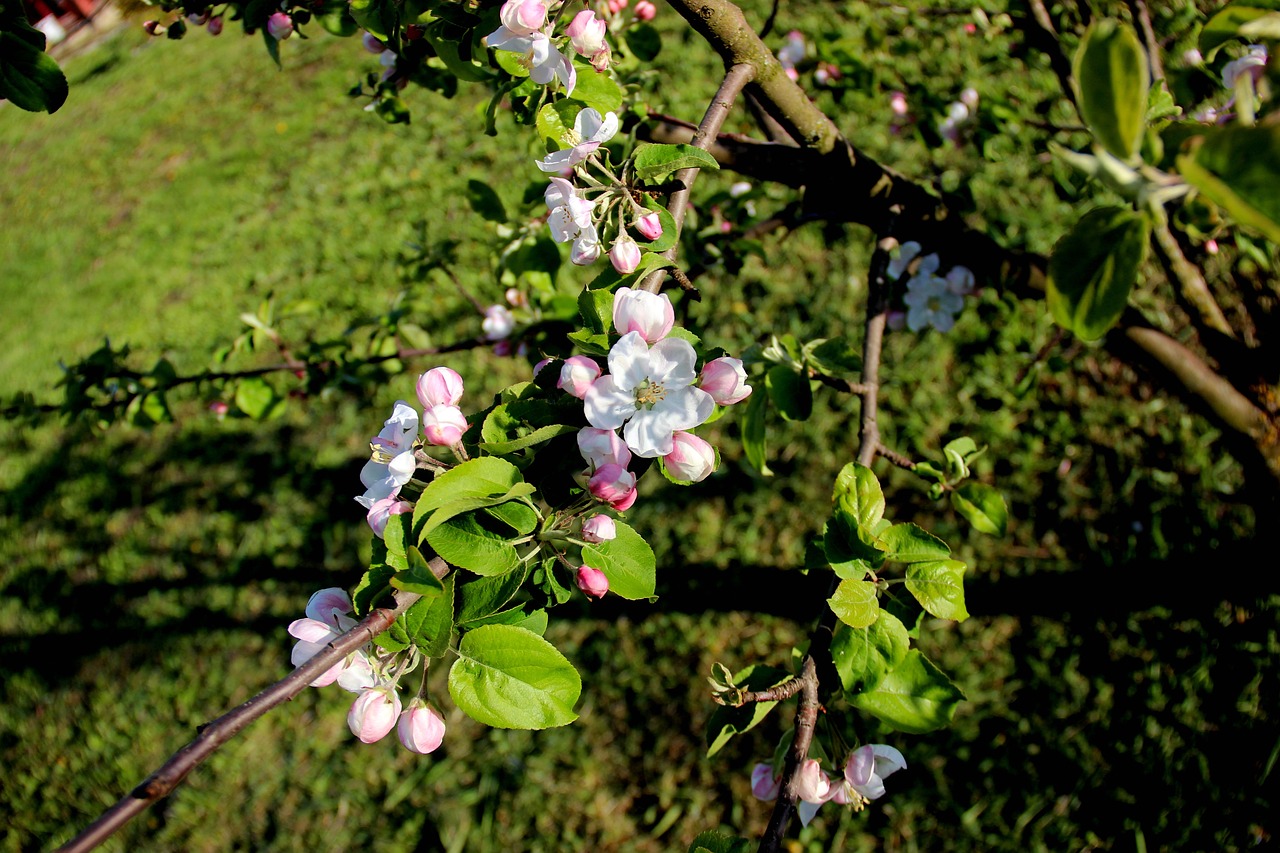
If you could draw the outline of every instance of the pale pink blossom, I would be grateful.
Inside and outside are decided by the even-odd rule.
[[[890,107],[895,116],[905,116],[909,111],[909,106],[905,94],[900,91],[893,91],[890,96]]]
[[[717,462],[715,450],[708,442],[687,432],[677,431],[673,435],[673,450],[663,457],[663,464],[668,474],[675,480],[687,482],[701,482],[715,470]]]
[[[646,240],[653,241],[659,239],[663,233],[663,228],[658,212],[651,212],[642,216],[635,220],[634,225],[636,229]]]
[[[610,262],[616,271],[622,275],[627,275],[635,271],[640,264],[641,252],[635,240],[624,233],[618,237],[609,253]]]
[[[613,111],[603,114],[593,108],[585,108],[578,113],[574,121],[574,126],[569,136],[572,144],[570,148],[550,153],[536,163],[543,172],[560,173],[585,161],[599,146],[608,141],[616,134],[619,128],[619,119]],[[571,190],[564,198],[576,198]]]
[[[369,53],[376,55],[380,54],[387,49],[384,43],[370,33],[365,32],[361,39],[363,48]]]
[[[584,10],[577,13],[565,31],[574,49],[579,55],[590,58],[594,56],[605,47],[604,39],[607,29],[606,21],[596,18],[594,11]]]
[[[514,307],[520,308],[524,308],[528,307],[529,303],[527,295],[517,288],[512,287],[505,289],[504,296],[508,303]]]
[[[515,328],[515,320],[510,310],[502,305],[495,304],[490,306],[485,310],[482,326],[486,339],[493,341],[501,340],[509,336]]]
[[[508,0],[503,5],[500,11],[500,19],[502,24],[508,31],[517,36],[529,36],[540,30],[546,22],[548,11],[547,6],[539,0]]]
[[[816,759],[808,759],[799,768],[796,779],[796,790],[801,802],[797,810],[803,825],[807,826],[820,806],[830,798],[831,794],[830,780]]]
[[[738,403],[750,396],[752,389],[746,382],[747,377],[741,360],[730,357],[722,357],[713,360],[704,365],[699,382],[699,387],[711,395],[714,401],[720,405],[730,405]]]
[[[223,31],[223,19],[220,15],[210,18],[206,26],[208,33],[212,36],[217,36]]]
[[[885,794],[884,778],[906,767],[905,757],[895,747],[879,744],[867,744],[851,752],[844,767],[843,778],[838,780],[836,788],[832,793],[831,799],[842,804],[858,803],[877,799]]]
[[[959,296],[966,296],[972,294],[974,290],[975,278],[971,270],[963,266],[954,266],[945,277],[948,289]]]
[[[592,475],[588,483],[588,490],[593,497],[612,506],[616,504],[634,500],[636,476],[619,465],[611,463],[602,466]]]
[[[953,328],[956,315],[963,309],[963,298],[950,289],[947,280],[935,275],[939,263],[937,254],[931,254],[922,259],[915,273],[908,283],[904,302],[907,307],[907,326],[912,331],[919,331],[930,325],[944,333]]]
[[[295,667],[300,667],[325,649],[328,645],[358,624],[347,615],[353,610],[351,601],[345,591],[339,588],[327,588],[314,593],[309,600],[305,610],[306,617],[292,622],[287,631],[298,641],[291,651],[291,662]],[[375,683],[371,665],[364,651],[357,651],[333,666],[310,683],[314,687],[323,687],[335,682],[348,691],[356,692]]]
[[[587,427],[580,430],[577,435],[577,443],[581,454],[590,467],[592,473],[608,464],[614,464],[626,469],[632,458],[631,451],[618,433],[614,430]]]
[[[633,11],[637,20],[644,22],[652,21],[656,17],[657,11],[657,7],[649,0],[639,0],[636,5]]]
[[[666,337],[674,325],[674,309],[667,294],[655,294],[622,286],[615,293],[613,307],[613,320],[616,331],[623,336],[635,331],[647,344],[654,344]]]
[[[591,265],[601,256],[602,248],[598,240],[581,237],[575,240],[571,248],[570,257],[571,263],[581,266]]]
[[[780,793],[781,783],[781,776],[775,773],[772,763],[757,763],[753,769],[751,779],[751,789],[754,796],[763,801],[774,801]]]
[[[598,379],[602,372],[598,363],[592,358],[577,354],[566,359],[563,364],[557,386],[576,398],[583,399],[591,385]]]
[[[383,738],[395,727],[402,710],[400,698],[393,686],[368,688],[362,691],[350,708],[347,719],[350,730],[358,739],[365,743],[373,743]]]
[[[267,31],[271,37],[278,41],[286,39],[292,34],[294,27],[293,22],[289,15],[283,12],[274,12],[268,19],[266,25]]]
[[[435,367],[422,374],[419,378],[416,387],[417,395],[425,409],[440,405],[457,406],[464,392],[464,383],[462,377],[455,371],[447,367]]]
[[[608,592],[609,584],[607,576],[600,570],[584,564],[577,571],[576,581],[579,588],[588,596],[597,599],[601,598]]]
[[[468,426],[465,417],[459,408],[449,405],[436,405],[424,411],[422,419],[423,436],[428,443],[438,446],[451,446],[460,441]]]
[[[395,497],[387,497],[374,502],[367,514],[367,522],[375,534],[380,538],[384,538],[385,530],[392,516],[413,512],[413,504],[399,500]]]
[[[545,33],[537,31],[527,35],[520,35],[503,26],[485,38],[486,44],[493,49],[513,52],[521,55],[520,63],[529,69],[529,78],[540,85],[547,85],[558,78],[565,87],[565,95],[571,95],[576,83],[576,71],[571,60],[562,54]]]
[[[1229,90],[1235,90],[1236,82],[1242,75],[1247,75],[1255,84],[1261,78],[1268,61],[1268,55],[1266,47],[1262,45],[1250,45],[1247,54],[1226,64],[1223,69],[1222,75],[1223,85]]]
[[[615,539],[617,534],[615,520],[607,515],[597,514],[584,522],[582,528],[582,537],[585,542],[596,544]]]
[[[892,255],[887,265],[886,274],[889,281],[898,281],[907,270],[909,266],[922,249],[921,244],[915,241],[908,241],[901,244]]]
[[[391,417],[385,421],[382,431],[370,442],[372,457],[361,470],[360,478],[367,491],[355,499],[368,510],[374,502],[398,494],[400,489],[412,478],[417,464],[413,452],[413,446],[418,437],[419,417],[416,411],[403,401],[397,401]]]
[[[598,235],[592,218],[595,202],[578,196],[572,183],[562,178],[552,178],[544,194],[544,200],[550,212],[547,220],[554,241],[558,243],[574,241],[570,259],[579,264],[591,263],[599,256],[600,250]]]
[[[397,735],[403,746],[413,752],[420,754],[429,754],[437,749],[442,743],[445,732],[444,720],[420,698],[414,698],[399,717],[397,724]]]

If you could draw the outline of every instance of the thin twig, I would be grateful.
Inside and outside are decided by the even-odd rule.
[[[1237,335],[1213,296],[1200,270],[1186,259],[1176,238],[1166,222],[1160,220],[1154,224],[1153,233],[1160,260],[1171,280],[1177,283],[1181,294],[1195,309],[1204,325],[1232,339],[1236,339]]]
[[[736,64],[729,68],[692,139],[692,146],[708,151],[716,139],[737,97],[756,74],[754,66],[747,64]],[[699,171],[696,166],[677,171],[675,179],[683,186],[669,196],[668,209],[675,223],[675,231],[678,239],[687,211],[691,190]],[[657,270],[645,277],[638,289],[655,293],[659,291],[666,276],[665,270]],[[675,260],[679,244],[678,240],[662,254],[669,260]]]
[[[815,659],[812,651],[804,660],[801,675],[798,679],[801,697],[795,720],[795,736],[785,758],[782,776],[783,782],[769,824],[761,840],[757,853],[775,853],[781,849],[782,842],[798,800],[798,770],[808,756],[820,707]]]
[[[882,443],[876,444],[876,455],[880,457],[884,458],[896,466],[911,471],[916,467],[916,463],[905,455],[893,450]]]
[[[822,373],[811,368],[809,372],[810,378],[815,379],[821,383],[838,391],[863,396],[868,392],[868,386],[864,383],[856,382]]]
[[[1165,78],[1165,74],[1162,61],[1160,44],[1155,34],[1149,9],[1145,0],[1130,0],[1131,13],[1138,20],[1143,34],[1152,76],[1154,80],[1160,80]]]
[[[881,351],[889,304],[886,274],[890,253],[897,245],[897,240],[889,235],[879,240],[872,256],[868,278],[869,288],[867,303],[863,352],[863,376],[862,411],[858,462],[867,467],[874,461],[881,440],[877,422],[879,375]]]
[[[84,853],[95,848],[155,802],[170,794],[190,772],[252,722],[300,693],[321,674],[389,628],[393,621],[421,597],[416,594],[396,590],[394,608],[377,608],[350,630],[331,642],[325,649],[285,678],[270,686],[230,712],[198,728],[198,736],[172,756],[132,791],[104,813],[80,834],[59,849],[59,853]],[[433,573],[441,577],[449,571],[449,566],[436,556],[429,564]]]
[[[738,706],[756,702],[782,701],[791,697],[802,690],[804,686],[804,677],[794,677],[781,684],[765,691],[745,692],[739,696]]]
[[[1032,368],[1046,359],[1049,353],[1061,343],[1067,334],[1066,330],[1060,326],[1055,326],[1047,341],[1043,344],[1030,361],[1024,364],[1015,376],[1011,386],[1015,388],[1020,386]]]

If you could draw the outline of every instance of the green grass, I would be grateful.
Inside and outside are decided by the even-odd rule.
[[[911,768],[888,781],[891,794],[857,817],[826,807],[793,850],[908,850],[1243,849],[1274,835],[1280,602],[1239,543],[1257,523],[1237,497],[1241,475],[1205,422],[1091,350],[1041,365],[1025,388],[1014,380],[1052,331],[1042,306],[1012,304],[990,289],[970,305],[953,335],[889,336],[883,425],[893,446],[921,458],[962,432],[991,447],[977,472],[1008,495],[1013,523],[1006,541],[974,536],[903,473],[889,470],[891,516],[937,530],[973,567],[966,624],[925,626],[923,644],[969,693],[954,729],[925,737],[859,732],[901,747]],[[408,275],[398,259],[406,240],[459,240],[458,276],[483,301],[500,297],[488,260],[493,232],[466,205],[466,180],[489,180],[511,206],[537,176],[519,136],[484,137],[466,89],[455,101],[410,92],[414,124],[389,129],[342,95],[375,62],[352,41],[289,41],[283,73],[233,32],[156,43],[131,31],[68,64],[73,96],[52,118],[0,110],[6,248],[0,262],[0,374],[0,396],[26,389],[52,401],[57,360],[83,357],[107,336],[134,345],[140,367],[165,354],[184,370],[200,369],[268,292],[318,306],[286,329],[321,341],[406,294],[440,343],[476,334],[479,318],[449,286]],[[660,563],[658,604],[576,603],[552,620],[551,636],[585,676],[579,724],[538,734],[485,730],[450,709],[444,749],[424,759],[388,743],[362,747],[344,730],[345,694],[313,690],[262,720],[106,847],[111,850],[681,850],[703,828],[759,834],[769,812],[748,793],[750,764],[771,754],[789,709],[708,761],[701,757],[710,664],[783,663],[811,624],[815,598],[794,572],[855,440],[854,401],[822,389],[810,423],[770,425],[771,481],[753,476],[743,464],[733,415],[712,430],[727,462],[717,477],[690,491],[646,480],[632,521],[652,538]],[[260,425],[207,414],[204,389],[173,401],[178,422],[153,429],[67,427],[52,419],[0,424],[0,804],[0,850],[50,849],[86,824],[210,719],[288,671],[288,625],[314,588],[353,585],[368,554],[368,535],[353,497],[366,441],[426,360],[361,393],[294,400],[281,418]],[[917,137],[885,134],[886,91],[899,87],[941,110],[956,93],[932,88],[976,66],[984,101],[1031,111],[1053,88],[1040,59],[1014,56],[1007,32],[963,37],[957,18],[879,10],[836,22],[826,6],[796,6],[777,25],[845,36],[870,68],[867,92],[822,99],[857,143],[916,178],[970,191],[975,217],[1011,243],[1046,251],[1069,208],[1035,162],[1044,138],[1028,129],[1010,150],[930,148]],[[698,282],[709,299],[680,308],[709,341],[738,351],[764,331],[856,338],[869,236],[858,229],[805,226],[732,275],[714,267]],[[662,60],[687,82],[652,93],[654,104],[694,119],[715,85],[716,60],[670,41]],[[478,350],[450,358],[477,404],[528,367]],[[755,201],[765,213],[788,200],[770,189]],[[430,682],[449,710],[441,671]]]

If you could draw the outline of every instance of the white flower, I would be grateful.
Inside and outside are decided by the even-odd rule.
[[[890,281],[897,281],[906,272],[907,268],[921,250],[921,244],[915,241],[909,241],[902,244],[888,262],[886,273]]]
[[[550,211],[548,222],[554,240],[561,243],[573,241],[571,260],[576,264],[589,264],[598,258],[601,252],[597,231],[592,220],[595,202],[579,197],[571,183],[563,178],[550,178],[550,184],[544,193],[544,199]]]
[[[1223,86],[1231,91],[1235,88],[1237,79],[1243,74],[1247,73],[1256,81],[1261,75],[1268,61],[1268,55],[1265,45],[1249,45],[1249,51],[1246,55],[1227,63],[1223,69]]]
[[[505,339],[515,330],[515,320],[511,311],[504,306],[496,304],[485,309],[482,329],[487,339],[493,341]]]
[[[838,781],[830,799],[842,804],[865,802],[877,799],[885,794],[884,778],[906,767],[905,757],[895,747],[879,744],[868,744],[850,753],[844,768],[844,778]]]
[[[537,32],[527,35],[518,35],[504,26],[485,38],[487,45],[492,48],[522,54],[521,63],[529,69],[531,79],[541,85],[547,85],[557,78],[565,85],[565,95],[571,95],[576,83],[576,72],[570,59],[560,52],[545,33]]]
[[[536,164],[542,171],[550,173],[559,173],[584,161],[601,145],[616,135],[619,128],[619,119],[612,111],[603,115],[593,108],[585,108],[579,112],[575,119],[570,139],[573,144],[569,149],[550,153]]]
[[[951,290],[947,280],[936,275],[939,262],[936,254],[931,254],[922,259],[917,271],[908,283],[908,291],[903,300],[907,306],[907,327],[913,331],[918,331],[930,325],[941,332],[947,332],[954,326],[955,316],[963,308],[963,297]]]
[[[955,294],[962,296],[970,295],[974,289],[975,278],[971,270],[963,266],[955,266],[947,273],[946,278],[948,289]]]
[[[391,417],[385,421],[383,429],[371,442],[372,458],[361,471],[360,478],[367,491],[355,499],[368,510],[375,502],[398,494],[401,487],[408,483],[416,469],[413,446],[418,437],[419,421],[418,413],[404,401],[397,401]]]
[[[599,429],[613,430],[625,426],[623,437],[628,447],[639,457],[653,458],[670,454],[674,446],[675,431],[691,429],[703,423],[712,413],[715,405],[711,395],[692,385],[696,378],[696,355],[690,343],[677,338],[666,338],[649,347],[638,332],[629,332],[615,344],[608,357],[610,373],[595,382],[583,400],[588,423]]]
[[[313,594],[306,607],[306,618],[296,620],[289,625],[288,631],[297,641],[291,653],[291,661],[295,667],[300,667],[336,639],[358,624],[347,615],[352,609],[351,600],[341,588],[328,588]],[[322,687],[337,681],[342,688],[355,693],[376,683],[371,664],[364,651],[356,651],[311,682],[312,687]]]

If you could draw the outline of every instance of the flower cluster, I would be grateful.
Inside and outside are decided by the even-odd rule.
[[[797,791],[800,801],[798,812],[803,824],[807,826],[823,803],[834,802],[860,810],[871,801],[885,795],[884,779],[907,766],[903,755],[895,748],[880,744],[868,744],[850,752],[841,772],[833,779],[823,770],[817,760],[809,759],[802,764],[797,775]],[[752,770],[752,792],[758,799],[769,801],[776,799],[782,782],[771,764],[759,763]]]
[[[949,105],[947,118],[939,125],[939,133],[946,139],[954,144],[959,144],[967,130],[973,125],[979,99],[978,91],[971,87],[967,87],[961,93],[958,100]]]
[[[906,307],[905,324],[911,331],[919,331],[930,325],[942,333],[954,327],[955,318],[963,307],[963,297],[973,293],[975,282],[973,274],[968,268],[958,265],[951,268],[945,276],[939,276],[940,260],[936,252],[921,257],[907,283],[906,293],[903,299]],[[887,265],[887,277],[891,282],[901,279],[921,251],[920,243],[909,241],[902,245]]]
[[[348,725],[353,734],[365,744],[381,740],[395,727],[401,742],[407,749],[422,754],[431,753],[441,745],[445,730],[444,720],[418,695],[404,708],[397,689],[400,674],[417,664],[413,658],[403,664],[397,664],[395,656],[383,656],[370,645],[351,654],[310,683],[314,687],[324,687],[336,681],[340,687],[357,695],[348,713]],[[290,623],[288,631],[297,641],[290,656],[293,666],[300,667],[357,624],[349,615],[353,609],[351,600],[342,589],[330,588],[313,593],[306,607],[306,617]]]

